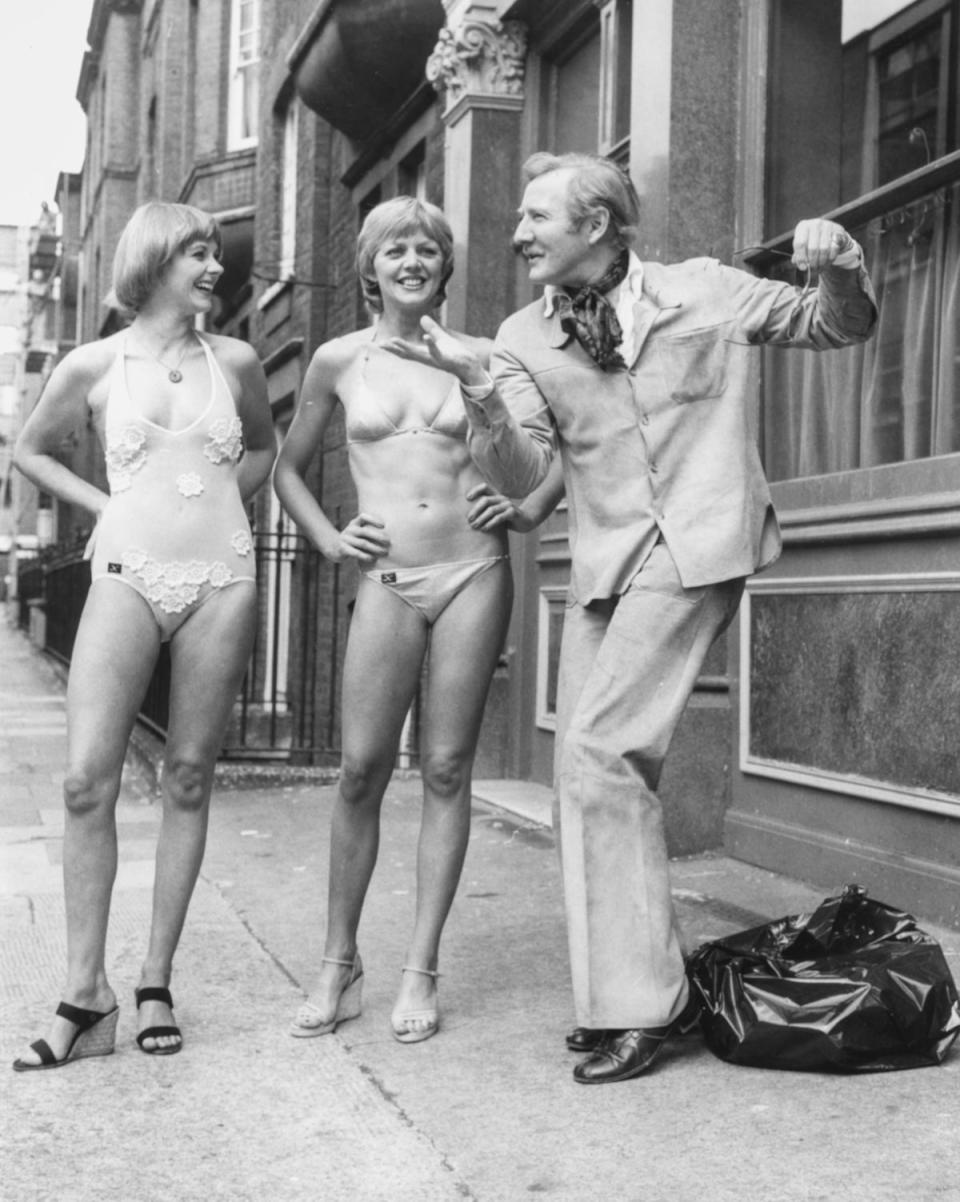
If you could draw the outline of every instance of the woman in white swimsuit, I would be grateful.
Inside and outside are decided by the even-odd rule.
[[[118,1006],[104,963],[106,929],[117,860],[115,812],[127,743],[163,641],[169,641],[172,673],[151,931],[136,996],[141,1051],[166,1056],[182,1048],[169,988],[173,958],[203,855],[214,763],[252,649],[256,608],[254,553],[244,505],[269,476],[275,444],[262,367],[250,346],[231,338],[197,333],[196,318],[211,311],[213,290],[221,272],[219,231],[212,217],[186,205],[151,203],[137,209],[120,238],[114,266],[114,293],[134,319],[124,331],[74,350],[56,367],[16,446],[15,464],[38,487],[96,516],[91,584],[74,645],[67,691],[68,763],[65,781],[64,877],[67,926],[67,977],[62,1001],[46,1037],[35,1042],[13,1065],[19,1071],[56,1067],[76,1059],[113,1052]],[[109,496],[68,469],[56,458],[64,437],[90,415],[105,452]]]
[[[458,884],[469,836],[472,766],[487,692],[505,637],[513,595],[504,522],[513,508],[483,483],[466,447],[467,423],[456,380],[427,366],[401,361],[382,346],[392,338],[418,338],[420,317],[436,312],[452,269],[453,238],[447,221],[437,207],[402,196],[377,206],[367,216],[358,240],[357,268],[374,325],[320,346],[304,379],[298,410],[278,459],[274,484],[281,502],[313,544],[332,562],[354,561],[361,569],[344,664],[341,776],[332,822],[326,940],[317,984],[295,1018],[290,1034],[303,1037],[322,1035],[359,1013],[363,970],[357,948],[357,927],[377,856],[381,803],[395,763],[401,733],[429,650],[427,686],[421,713],[422,816],[418,853],[416,914],[391,1023],[396,1039],[413,1044],[438,1030],[437,971],[441,933]],[[360,511],[341,531],[333,526],[305,481],[307,472],[339,405],[343,410],[350,467]],[[474,338],[465,340],[485,360],[490,343]]]

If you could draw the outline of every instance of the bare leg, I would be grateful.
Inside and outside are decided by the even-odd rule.
[[[506,560],[470,583],[444,611],[432,628],[421,762],[424,797],[417,866],[417,903],[415,924],[405,964],[434,973],[437,968],[441,936],[460,878],[470,833],[471,771],[488,690],[505,637],[512,599],[512,577]],[[414,1032],[434,1024],[430,1017],[400,1019],[401,1015],[436,1009],[436,980],[428,974],[404,972],[394,1014],[395,1028]]]
[[[211,596],[175,633],[171,642],[171,680],[170,715],[161,787],[163,812],[156,856],[156,868],[150,938],[140,977],[141,986],[169,986],[173,959],[204,854],[214,768],[221,742],[251,654],[255,629],[256,595],[254,584],[239,582]],[[163,1002],[147,1001],[139,1010],[139,1029],[173,1025],[171,1011]],[[145,1051],[179,1044],[179,1036],[165,1035],[143,1041]]]
[[[384,587],[361,578],[345,656],[343,687],[343,751],[339,789],[332,817],[325,958],[352,962],[356,954],[358,928],[363,905],[378,854],[380,813],[383,795],[392,774],[402,727],[418,684],[429,632],[424,618]],[[323,962],[309,1000],[315,1019],[333,1019],[340,995],[350,978],[350,968]]]
[[[81,1008],[105,1012],[116,1006],[116,997],[108,982],[104,959],[109,910],[117,863],[115,812],[126,748],[135,718],[150,679],[159,646],[159,631],[147,603],[133,590],[116,582],[94,581],[85,604],[73,650],[67,692],[68,764],[64,787],[65,816],[63,862],[67,941],[67,977],[62,999]],[[45,1038],[55,1056],[62,1059],[76,1031],[75,1025],[58,1016]],[[30,1049],[20,1058],[30,1065],[40,1060]]]

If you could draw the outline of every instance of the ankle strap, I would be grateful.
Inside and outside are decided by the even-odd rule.
[[[144,1002],[151,1001],[157,1001],[167,1005],[168,1007],[173,1008],[173,1003],[171,994],[169,989],[165,987],[156,987],[148,986],[135,989],[135,999],[138,1010]]]
[[[323,963],[328,963],[341,966],[350,967],[354,967],[359,957],[358,955],[350,960],[340,959],[323,956],[320,961]]]
[[[412,972],[428,976],[436,980],[441,974],[437,971],[431,970],[409,965],[405,965],[401,970],[401,972]]]

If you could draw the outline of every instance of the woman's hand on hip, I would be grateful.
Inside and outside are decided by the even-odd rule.
[[[481,483],[470,489],[466,495],[466,500],[474,503],[468,511],[467,517],[468,523],[472,528],[482,531],[489,531],[505,526],[515,529],[520,529],[515,524],[519,516],[518,508],[511,499],[499,493],[489,483]]]
[[[368,565],[389,552],[391,540],[383,533],[385,524],[381,519],[365,513],[360,513],[343,528],[339,535],[339,555],[336,562],[341,562],[346,559],[355,559],[362,565]]]

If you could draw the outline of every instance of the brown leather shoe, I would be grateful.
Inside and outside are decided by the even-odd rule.
[[[574,1079],[579,1083],[589,1084],[612,1083],[628,1080],[640,1075],[652,1068],[669,1038],[690,1031],[698,1024],[700,1016],[700,999],[692,990],[688,1001],[679,1015],[670,1023],[660,1027],[608,1031],[596,1050],[573,1069]]]

